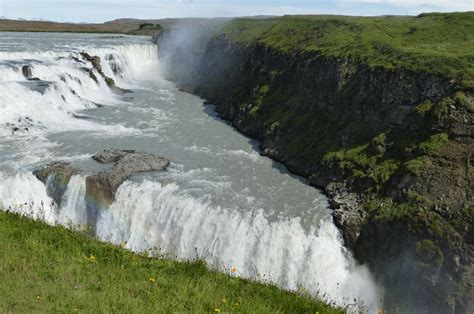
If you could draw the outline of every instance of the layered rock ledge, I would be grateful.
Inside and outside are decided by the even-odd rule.
[[[106,164],[110,163],[114,163],[113,167],[109,170],[94,174],[86,177],[86,198],[88,210],[96,212],[99,207],[107,207],[111,205],[115,198],[115,194],[120,185],[134,174],[142,172],[157,171],[165,171],[171,162],[167,159],[153,154],[131,150],[106,149],[91,157],[98,162]],[[33,172],[36,177],[46,185],[48,195],[53,198],[58,205],[60,205],[70,180],[73,175],[80,173],[80,170],[75,168],[69,164],[64,162],[56,162],[40,167]]]
[[[168,159],[148,153],[140,152],[136,152],[132,150],[123,150],[107,149],[91,157],[98,162],[103,163],[115,163],[111,170],[106,171],[90,176],[86,177],[86,193],[87,197],[96,202],[108,206],[114,201],[116,191],[122,183],[135,173],[153,171],[159,171],[166,170],[170,163]]]

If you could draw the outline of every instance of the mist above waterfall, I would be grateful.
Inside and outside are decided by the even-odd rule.
[[[217,19],[186,20],[182,20],[166,31],[157,38],[157,42],[160,54],[159,55],[160,61],[162,65],[161,72],[163,76],[177,81],[190,83],[197,79],[195,72],[199,66],[201,62],[209,41],[217,32],[220,29],[232,19],[221,18]]]

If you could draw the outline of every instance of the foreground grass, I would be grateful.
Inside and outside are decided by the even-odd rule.
[[[270,312],[313,313],[341,313],[317,300],[300,295],[281,290],[275,287],[241,279],[210,270],[201,262],[178,262],[167,259],[153,259],[131,253],[118,247],[103,243],[61,227],[53,227],[18,216],[0,211],[0,312],[48,312],[52,311],[109,312],[243,312],[266,313]]]

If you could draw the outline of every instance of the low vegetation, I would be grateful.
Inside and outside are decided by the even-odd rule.
[[[201,261],[185,261],[179,262],[164,258],[158,259],[135,254],[115,246],[99,242],[83,234],[76,233],[62,227],[53,227],[16,215],[0,211],[0,303],[0,312],[119,312],[135,313],[158,312],[201,312],[209,313],[228,312],[265,313],[276,312],[299,313],[343,313],[308,296],[281,290],[274,286],[237,278],[234,274],[239,271],[233,268],[226,274],[211,270]]]
[[[431,73],[446,74],[463,81],[467,84],[472,84],[474,76],[474,53],[472,49],[474,42],[474,12],[439,14],[423,14],[415,17],[405,16],[363,17],[335,16],[286,16],[282,18],[260,19],[238,19],[228,24],[223,31],[226,37],[233,42],[244,44],[262,43],[286,52],[315,52],[332,57],[344,57],[362,61],[372,66],[379,66],[387,68],[403,67]]]

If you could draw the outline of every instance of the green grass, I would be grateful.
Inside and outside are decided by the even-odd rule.
[[[168,312],[239,312],[262,313],[278,312],[297,313],[343,313],[317,300],[304,295],[293,293],[279,289],[274,286],[262,284],[210,270],[201,262],[178,262],[167,259],[155,259],[135,254],[112,245],[101,243],[84,235],[74,232],[62,227],[53,227],[18,216],[0,211],[0,312],[123,312],[127,313]]]
[[[434,14],[425,14],[415,17],[404,16],[366,17],[332,16],[289,16],[267,19],[237,19],[225,26],[222,32],[231,42],[247,45],[257,43],[264,44],[286,52],[314,52],[331,57],[344,57],[366,62],[370,66],[380,66],[386,68],[404,67],[415,70],[451,76],[460,80],[469,85],[473,81],[474,75],[474,11],[464,13]]]

